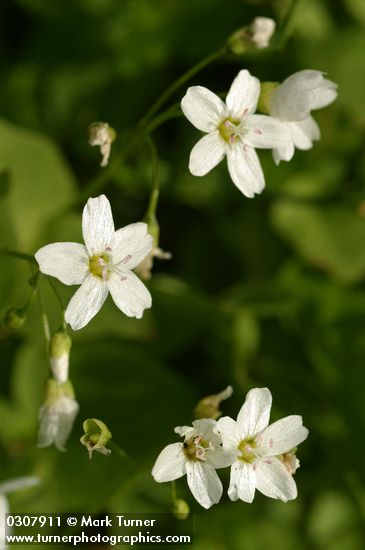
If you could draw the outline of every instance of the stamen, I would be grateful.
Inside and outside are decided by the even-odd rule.
[[[112,249],[109,245],[108,248],[107,246],[105,250],[111,252],[112,250]]]
[[[243,149],[246,153],[249,149],[249,146],[246,144],[243,145]]]
[[[123,259],[121,263],[125,264],[128,263],[132,256],[130,255],[126,255],[124,259]]]
[[[262,131],[258,128],[254,128],[254,133],[260,135],[262,135]]]
[[[248,114],[248,108],[246,108],[243,110],[242,117],[242,118],[246,118]]]
[[[127,280],[127,277],[126,276],[122,276],[121,275],[120,280],[123,281]]]
[[[271,463],[272,465],[272,461],[270,460],[265,460],[265,463],[270,465]]]
[[[106,267],[102,270],[102,278],[105,282],[107,280],[108,276],[108,271]]]
[[[271,448],[273,445],[273,439],[270,439],[268,443],[269,447]]]

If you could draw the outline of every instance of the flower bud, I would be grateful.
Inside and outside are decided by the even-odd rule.
[[[224,390],[217,394],[213,394],[203,398],[198,403],[194,410],[194,415],[196,419],[203,418],[207,418],[218,419],[222,414],[219,408],[221,401],[228,399],[232,395],[233,391],[232,386],[228,386]]]
[[[165,260],[172,257],[171,253],[163,251],[158,245],[159,243],[159,235],[160,231],[158,222],[155,214],[148,214],[143,221],[148,224],[148,232],[153,238],[153,247],[151,251],[137,267],[135,271],[140,278],[144,280],[150,280],[152,276],[152,271],[154,258]]]
[[[262,17],[258,17],[253,20],[251,24],[238,30],[229,37],[228,42],[228,49],[233,53],[237,55],[241,55],[247,51],[253,49],[262,49],[267,47],[276,27],[275,21],[270,18]]]
[[[3,318],[3,323],[7,329],[15,331],[23,326],[25,322],[27,317],[26,312],[22,309],[14,308],[10,308],[5,314]]]
[[[279,86],[279,82],[265,82],[261,83],[259,100],[257,110],[262,113],[270,115],[271,111],[271,106],[270,108],[272,94],[275,89]]]
[[[65,451],[65,444],[69,436],[73,426],[74,421],[79,409],[78,403],[75,399],[73,387],[70,381],[60,384],[55,379],[49,379],[46,388],[46,396],[44,405],[40,408],[39,415],[40,425],[38,435],[38,442],[37,447],[42,448],[54,444],[58,450]]]
[[[52,335],[49,345],[49,356],[52,373],[57,383],[62,384],[68,380],[69,358],[72,341],[69,335],[65,331],[61,330]]]
[[[186,501],[182,499],[179,498],[174,501],[173,505],[172,512],[177,519],[181,520],[185,520],[188,518],[190,511],[189,507]]]
[[[99,146],[102,156],[102,160],[100,165],[103,167],[107,166],[111,150],[111,146],[113,142],[116,138],[116,132],[108,123],[102,122],[95,122],[90,125],[88,129],[89,139],[89,144],[92,146]]]
[[[88,419],[83,422],[83,427],[85,435],[81,437],[80,441],[82,445],[86,447],[89,453],[89,458],[92,459],[92,453],[96,451],[106,456],[111,454],[111,450],[106,448],[106,446],[111,439],[112,435],[110,431],[106,425],[101,421],[97,419]]]

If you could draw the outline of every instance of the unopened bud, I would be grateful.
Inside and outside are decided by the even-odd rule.
[[[72,429],[74,421],[79,409],[78,403],[75,399],[73,387],[70,380],[60,385],[55,379],[49,379],[46,388],[46,396],[44,405],[40,409],[39,413],[40,425],[38,435],[38,447],[42,448],[53,444],[61,451],[65,451],[65,445]]]
[[[185,520],[188,518],[190,511],[189,507],[186,501],[182,499],[179,498],[174,501],[173,506],[172,512],[177,519],[181,520]]]
[[[238,30],[229,37],[228,42],[228,47],[231,52],[237,55],[241,55],[251,49],[262,49],[267,47],[274,32],[276,26],[275,21],[270,18],[262,17],[256,17],[252,23]]]
[[[92,146],[99,146],[102,156],[102,160],[100,165],[103,167],[107,166],[111,150],[111,146],[113,142],[116,138],[116,132],[108,123],[102,122],[95,122],[90,125],[88,129],[89,139],[89,144]]]
[[[152,215],[147,215],[144,221],[148,226],[148,232],[153,238],[153,247],[151,251],[137,267],[135,271],[140,278],[144,280],[150,280],[152,276],[152,272],[153,264],[155,258],[162,260],[172,259],[170,258],[172,257],[171,253],[163,251],[158,245],[159,243],[159,235],[160,231],[158,222],[156,217],[153,213]]]
[[[273,91],[279,86],[279,82],[262,82],[260,88],[260,93],[257,110],[262,113],[270,115],[271,113],[271,99]]]
[[[72,341],[69,335],[65,331],[61,330],[53,334],[50,340],[49,349],[49,356],[52,373],[57,383],[62,384],[68,380],[69,360],[70,352]]]
[[[86,447],[88,451],[90,460],[92,457],[92,453],[96,451],[104,455],[111,455],[111,450],[106,448],[106,446],[111,439],[112,435],[110,431],[106,425],[101,420],[95,419],[88,419],[83,422],[83,427],[85,435],[81,437],[80,441],[82,445]]]
[[[22,309],[14,308],[10,308],[5,314],[3,318],[3,323],[8,329],[13,331],[17,330],[23,326],[25,322],[27,317],[26,312]]]
[[[232,386],[228,386],[224,390],[217,394],[213,394],[203,398],[199,401],[194,411],[194,415],[196,419],[203,418],[207,418],[218,419],[222,414],[219,408],[221,402],[232,396],[233,390]]]

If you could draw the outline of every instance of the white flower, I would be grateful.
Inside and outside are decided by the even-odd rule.
[[[251,40],[258,49],[266,48],[269,44],[269,42],[275,30],[276,25],[274,20],[270,18],[264,17],[256,17],[251,24],[250,29],[250,34]]]
[[[239,413],[236,421],[229,417],[224,417],[217,421],[217,428],[222,437],[223,448],[230,451],[240,453],[231,468],[230,484],[228,493],[231,500],[240,499],[249,503],[254,500],[255,488],[268,497],[279,499],[285,502],[296,498],[297,494],[296,485],[284,462],[284,457],[278,456],[289,452],[307,438],[308,431],[302,424],[302,416],[288,416],[268,426],[272,399],[271,393],[267,388],[251,390],[247,395],[246,400]],[[299,464],[291,464],[291,470]]]
[[[212,169],[227,155],[228,170],[234,183],[244,195],[251,198],[262,191],[265,185],[264,177],[255,148],[279,148],[284,150],[290,143],[290,136],[286,125],[274,118],[263,115],[254,115],[257,105],[260,92],[260,84],[258,79],[254,77],[245,69],[238,73],[228,93],[225,103],[216,95],[206,88],[200,86],[190,87],[181,102],[181,107],[185,115],[194,126],[200,130],[207,133],[194,147],[190,156],[189,168],[192,174],[198,176],[204,176]]]
[[[5,514],[10,513],[9,505],[8,500],[6,496],[9,493],[15,492],[23,489],[37,485],[39,483],[39,479],[35,477],[25,476],[27,477],[22,477],[8,480],[0,484],[0,550],[5,550],[9,547],[6,542],[6,535],[10,536],[9,535],[11,531],[9,527],[6,526],[5,519]]]
[[[193,421],[193,427],[184,426],[175,428],[175,432],[185,438],[183,443],[177,443],[171,444],[164,448],[158,457],[152,471],[152,475],[157,482],[166,482],[178,479],[186,474],[189,488],[200,505],[207,509],[220,500],[223,490],[221,482],[215,470],[221,468],[229,466],[235,459],[235,455],[222,449],[220,436],[216,433],[216,422],[212,419],[202,419]]]
[[[103,305],[109,292],[118,308],[128,316],[141,319],[144,309],[151,307],[151,295],[144,285],[131,270],[139,264],[152,249],[152,238],[147,232],[147,225],[141,222],[130,225],[115,231],[110,204],[106,196],[102,195],[96,198],[90,198],[83,211],[82,228],[85,245],[70,242],[49,244],[38,250],[35,256],[41,272],[57,278],[66,285],[81,285],[69,303],[64,317],[74,330],[81,329],[93,318]]]
[[[61,451],[65,451],[65,444],[72,430],[73,424],[79,410],[79,406],[74,396],[72,385],[69,380],[63,384],[59,384],[54,380],[48,380],[45,404],[40,408],[39,413],[40,426],[38,433],[38,440],[37,447],[43,448],[54,444],[57,449]]]
[[[288,128],[291,134],[291,143],[289,159],[287,148],[276,147],[273,152],[274,159],[277,164],[282,160],[290,160],[294,154],[295,147],[301,150],[309,150],[313,145],[313,141],[320,139],[320,131],[318,125],[310,114],[312,110],[319,109],[325,107],[334,101],[337,96],[337,85],[333,82],[324,78],[322,72],[314,70],[302,70],[290,76],[281,84],[273,90],[270,100],[270,114],[274,117],[286,122]]]

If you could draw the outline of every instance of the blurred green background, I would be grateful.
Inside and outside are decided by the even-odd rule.
[[[20,475],[39,475],[41,486],[10,497],[13,512],[167,512],[170,508],[170,486],[154,483],[149,472],[158,453],[166,444],[177,441],[173,427],[190,423],[197,400],[232,383],[235,393],[223,406],[224,413],[235,417],[249,388],[268,386],[274,395],[272,418],[301,413],[311,435],[298,451],[302,466],[295,476],[300,497],[288,505],[257,495],[253,504],[231,503],[226,495],[208,512],[199,507],[187,490],[185,478],[177,482],[178,495],[188,501],[195,518],[195,549],[200,550],[293,550],[362,550],[365,546],[365,475],[364,470],[365,370],[365,5],[363,0],[301,0],[293,15],[285,48],[262,51],[239,58],[228,57],[208,67],[190,81],[224,93],[239,70],[245,67],[262,80],[280,81],[300,69],[320,69],[339,85],[338,101],[315,115],[323,136],[310,152],[296,152],[294,159],[275,168],[269,151],[259,151],[268,185],[262,195],[249,201],[232,185],[224,162],[203,179],[191,176],[187,168],[190,149],[200,135],[184,118],[171,119],[153,133],[160,159],[162,186],[158,214],[161,230],[161,247],[172,252],[172,261],[156,263],[150,286],[154,305],[141,320],[127,319],[109,299],[99,314],[85,329],[74,334],[70,373],[81,409],[65,453],[36,449],[37,415],[49,370],[37,303],[33,302],[25,328],[15,333],[0,329],[0,480]],[[81,212],[86,186],[101,172],[99,151],[87,145],[87,126],[95,120],[107,121],[119,131],[112,159],[144,112],[176,77],[222,45],[231,33],[260,14],[282,21],[291,3],[278,0],[1,0],[0,37],[0,244],[32,254],[42,245],[55,241],[81,241]],[[112,203],[116,227],[143,219],[151,186],[151,161],[147,143],[142,139],[128,159],[105,183],[104,191]],[[116,455],[89,458],[79,443],[84,418],[99,417],[111,428],[113,439],[137,461],[136,471]],[[1,312],[24,303],[31,289],[27,283],[31,273],[27,262],[2,256],[0,276]],[[61,318],[57,302],[45,280],[41,290],[54,331]],[[66,302],[76,289],[56,284]],[[169,105],[180,100],[187,86],[176,92]],[[219,471],[226,489],[230,471]]]

